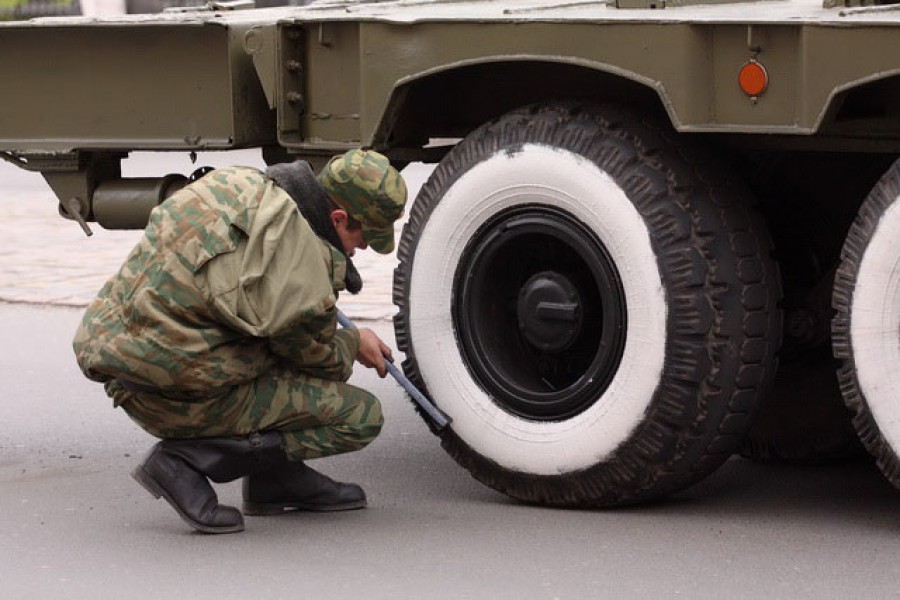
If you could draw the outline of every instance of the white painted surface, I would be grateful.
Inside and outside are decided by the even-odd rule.
[[[900,452],[900,197],[882,215],[861,261],[850,309],[850,338],[860,389],[885,440],[896,453]]]
[[[467,172],[446,193],[421,234],[413,266],[409,305],[411,338],[420,370],[436,403],[454,419],[454,431],[475,450],[508,469],[550,476],[585,468],[601,462],[626,439],[641,419],[659,381],[664,359],[666,307],[660,274],[643,219],[611,177],[588,161],[572,153],[538,145],[528,145],[513,156],[502,151]],[[453,278],[465,246],[482,224],[502,210],[527,203],[547,204],[564,209],[590,227],[606,247],[620,271],[628,310],[628,334],[621,365],[605,393],[589,409],[567,420],[555,422],[529,421],[501,410],[473,380],[457,349],[451,317],[451,303]]]
[[[95,22],[122,21],[154,23],[175,21],[262,22],[277,18],[289,18],[301,21],[374,21],[400,23],[463,21],[486,22],[581,22],[585,23],[636,22],[719,24],[826,24],[843,25],[869,23],[892,25],[900,25],[900,6],[872,6],[853,9],[824,8],[822,0],[764,0],[718,4],[699,4],[680,7],[668,6],[664,9],[622,9],[609,6],[606,0],[470,0],[466,1],[430,0],[409,0],[370,2],[319,0],[307,6],[285,7],[252,10],[214,11],[205,10],[182,13],[168,13],[151,15],[99,16]],[[71,17],[53,17],[54,20],[79,21]]]

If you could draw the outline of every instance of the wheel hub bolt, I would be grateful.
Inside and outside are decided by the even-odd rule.
[[[564,276],[552,271],[543,271],[530,277],[520,290],[517,305],[518,326],[525,339],[533,346],[545,352],[557,353],[565,350],[577,339],[582,323],[582,312],[580,298],[576,287]]]

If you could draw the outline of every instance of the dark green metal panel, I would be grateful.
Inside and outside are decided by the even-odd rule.
[[[588,79],[597,85],[620,79],[647,90],[666,111],[675,127],[684,132],[810,136],[825,130],[856,138],[895,136],[898,120],[888,110],[885,122],[869,119],[857,127],[839,105],[853,87],[900,74],[900,55],[892,51],[900,38],[900,21],[882,12],[846,17],[835,11],[790,2],[749,4],[806,13],[805,18],[753,19],[728,2],[700,9],[630,10],[599,2],[500,8],[497,2],[471,4],[471,8],[492,16],[426,16],[444,3],[400,7],[391,5],[330,6],[264,11],[201,12],[128,19],[50,21],[0,27],[0,54],[0,75],[8,91],[0,97],[0,148],[20,155],[74,150],[191,149],[279,145],[304,154],[325,153],[355,144],[390,145],[391,127],[405,117],[404,96],[414,84],[421,89],[440,75],[479,65],[503,69],[512,63],[558,65],[604,75]],[[466,87],[454,91],[454,105],[429,96],[432,105],[415,107],[416,112],[464,112],[479,101],[481,82],[458,79]],[[766,67],[770,81],[765,93],[751,98],[736,85],[739,68],[753,58]],[[522,71],[523,82],[544,95],[529,94],[530,100],[559,100],[558,91]],[[488,81],[500,71],[478,70]],[[615,100],[598,92],[586,96]]]
[[[11,57],[0,61],[0,80],[25,92],[0,95],[0,148],[17,149],[29,148],[29,142],[44,150],[115,148],[180,149],[189,148],[222,148],[267,142],[274,137],[274,123],[249,56],[244,52],[240,37],[245,31],[211,24],[181,24],[173,25],[115,25],[5,28],[0,31],[0,56]]]
[[[310,39],[307,102],[313,109],[306,116],[306,130],[314,140],[373,142],[402,97],[404,87],[417,80],[476,64],[507,63],[511,61],[545,61],[576,65],[631,80],[654,91],[678,130],[689,132],[752,133],[811,135],[820,129],[836,94],[868,81],[900,74],[900,54],[883,51],[900,41],[900,28],[874,24],[846,27],[824,24],[739,24],[667,22],[613,23],[419,23],[415,24],[347,23],[322,25],[325,32],[333,32],[327,49]],[[750,97],[738,87],[738,70],[752,58],[764,64],[769,73],[770,85],[760,97]],[[346,123],[317,123],[317,115],[344,115]],[[339,67],[326,66],[326,58],[343,57]],[[855,136],[878,135],[860,128]],[[453,106],[433,106],[429,110],[452,110]],[[353,126],[356,111],[359,115],[359,134]],[[547,98],[553,98],[554,90],[546,89]],[[479,94],[476,81],[470,94]]]

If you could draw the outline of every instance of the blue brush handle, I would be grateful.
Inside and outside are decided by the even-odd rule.
[[[441,431],[447,427],[452,421],[452,419],[435,406],[426,396],[419,391],[391,361],[386,358],[385,362],[388,373],[397,381],[429,418],[433,426],[437,431]],[[355,328],[354,324],[343,312],[338,309],[337,314],[338,321],[344,328]]]

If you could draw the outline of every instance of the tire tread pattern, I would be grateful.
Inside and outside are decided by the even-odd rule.
[[[664,373],[647,413],[630,437],[604,462],[581,471],[549,477],[510,471],[480,455],[449,429],[442,437],[442,445],[455,460],[486,485],[524,501],[548,505],[582,507],[623,505],[658,499],[694,483],[722,464],[739,446],[754,417],[760,397],[767,392],[774,374],[781,329],[779,281],[764,223],[750,211],[747,191],[710,155],[678,139],[667,123],[612,105],[594,106],[565,103],[533,106],[510,113],[477,129],[444,158],[423,188],[410,213],[398,249],[399,266],[395,271],[393,297],[399,311],[394,320],[398,345],[407,357],[402,366],[408,377],[427,392],[427,385],[418,369],[409,329],[407,290],[419,236],[444,191],[469,168],[500,150],[513,152],[524,143],[543,143],[572,151],[601,166],[625,190],[648,225],[667,294],[669,309]]]
[[[833,291],[832,306],[837,311],[832,323],[832,340],[834,355],[841,363],[838,372],[838,382],[845,402],[852,414],[853,425],[863,445],[874,458],[879,469],[894,486],[900,488],[900,458],[884,437],[861,390],[856,371],[854,354],[850,338],[852,299],[857,280],[857,275],[867,248],[883,214],[900,198],[900,161],[897,161],[881,178],[862,205],[846,237],[841,253],[841,263],[836,273]]]

